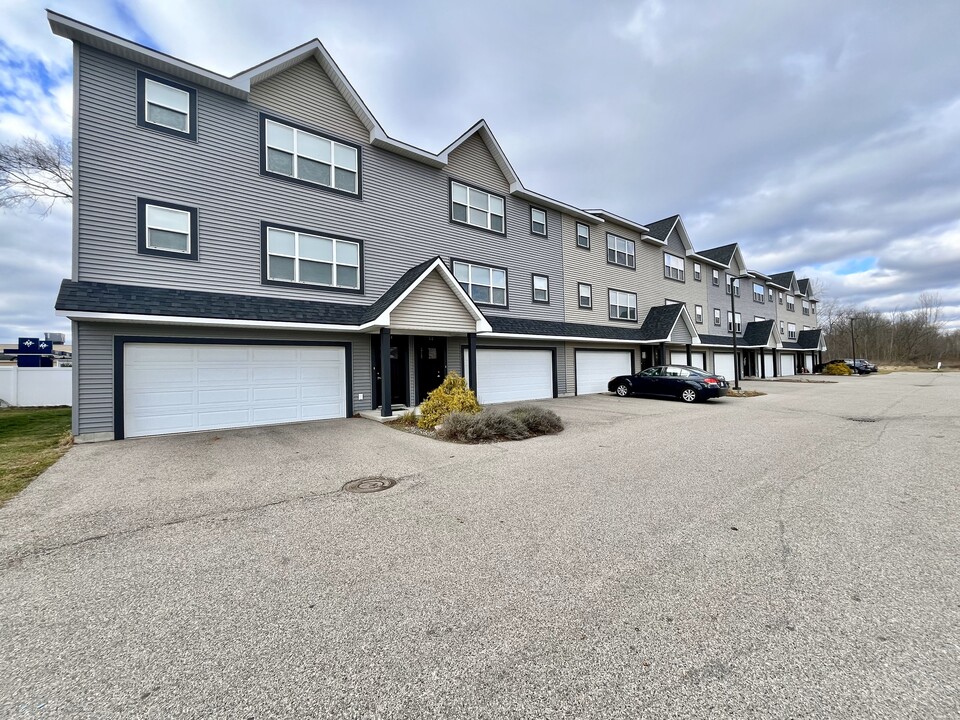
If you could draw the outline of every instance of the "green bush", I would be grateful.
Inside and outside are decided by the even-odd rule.
[[[563,430],[563,423],[559,416],[553,411],[536,405],[521,405],[509,411],[508,414],[518,420],[534,435],[554,434]]]
[[[446,377],[441,385],[430,393],[420,407],[419,427],[426,429],[431,429],[438,425],[442,424],[450,413],[476,414],[480,412],[482,408],[478,402],[475,394],[467,385],[466,380],[455,372],[451,372]]]
[[[535,406],[524,405],[506,412],[486,410],[479,414],[455,413],[448,415],[439,432],[440,436],[445,439],[459,442],[476,443],[510,440],[520,440],[540,435],[556,433],[563,429],[562,422],[555,412]]]
[[[849,376],[853,374],[853,371],[844,363],[833,363],[825,366],[822,371],[822,375],[845,376]]]

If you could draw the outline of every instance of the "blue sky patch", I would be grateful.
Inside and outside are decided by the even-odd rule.
[[[854,258],[842,263],[836,268],[834,272],[839,275],[847,275],[864,272],[873,269],[877,266],[877,257],[865,257],[863,258]]]

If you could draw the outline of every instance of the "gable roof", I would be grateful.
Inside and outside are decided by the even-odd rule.
[[[737,243],[730,244],[705,250],[698,251],[697,255],[728,268],[732,260],[737,249]]]
[[[670,233],[673,229],[680,217],[679,215],[675,215],[647,224],[648,229],[647,234],[658,240],[666,242]]]
[[[787,271],[785,272],[777,273],[770,276],[770,283],[776,286],[789,291],[791,288],[794,277],[794,271]]]
[[[801,349],[826,351],[826,347],[825,340],[822,329],[818,328],[813,328],[815,329],[799,331],[796,344]]]
[[[690,318],[685,306],[680,303],[672,303],[660,306],[654,306],[649,309],[640,329],[640,340],[644,342],[670,342],[674,330],[678,322],[683,322],[690,333],[693,344],[698,344],[700,340],[694,324]]]
[[[490,152],[493,158],[511,187],[516,183],[520,183],[519,177],[484,119],[480,119],[471,127],[438,154],[445,166],[450,154],[475,135],[479,136]]]
[[[648,233],[648,228],[645,226],[627,219],[605,210],[601,209],[588,209],[585,211],[605,221],[616,223],[638,232],[642,235]],[[659,244],[665,244],[665,240],[663,242]]]
[[[802,279],[798,279],[797,282],[798,288],[800,293],[810,298],[811,283],[809,278],[804,278]]]
[[[742,343],[745,347],[750,346],[758,347],[767,345],[770,339],[771,333],[775,332],[775,324],[774,320],[765,320],[763,321],[752,321],[748,323],[744,329],[742,336]]]

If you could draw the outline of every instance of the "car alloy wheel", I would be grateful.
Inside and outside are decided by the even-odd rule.
[[[684,402],[691,403],[695,402],[697,399],[697,394],[695,390],[691,388],[685,388],[681,394],[681,398]]]
[[[629,387],[625,384],[619,384],[616,389],[616,394],[621,397],[626,397],[629,393]]]

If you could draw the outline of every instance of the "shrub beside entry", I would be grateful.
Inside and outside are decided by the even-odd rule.
[[[847,376],[852,375],[852,370],[844,363],[832,363],[824,367],[822,371],[822,375]]]
[[[473,391],[469,389],[465,379],[455,372],[451,372],[446,377],[441,385],[429,393],[428,397],[420,406],[419,427],[426,429],[431,429],[443,423],[446,417],[452,413],[477,414],[482,409]]]
[[[508,440],[521,440],[536,436],[560,432],[563,428],[562,420],[552,411],[535,405],[522,405],[505,412],[487,409],[478,414],[453,413],[446,418],[439,433],[444,439],[468,443],[490,442]]]

